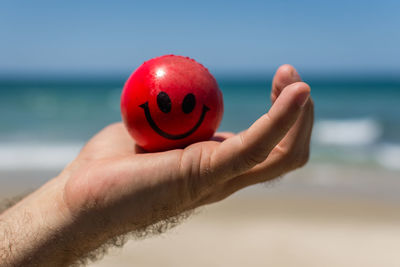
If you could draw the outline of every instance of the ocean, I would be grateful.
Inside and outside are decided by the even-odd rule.
[[[61,168],[76,155],[84,143],[107,124],[121,120],[119,108],[120,95],[125,79],[98,79],[79,79],[23,80],[0,80],[0,170],[43,169]],[[311,163],[330,163],[373,167],[385,169],[400,170],[400,81],[380,79],[319,79],[305,80],[311,85],[313,98],[315,102],[315,123],[312,141]],[[264,79],[217,78],[224,97],[225,113],[219,130],[237,132],[246,128],[261,115],[267,111],[270,105],[269,94],[271,81]]]

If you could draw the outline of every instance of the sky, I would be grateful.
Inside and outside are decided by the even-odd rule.
[[[302,72],[328,75],[332,73],[351,74],[400,74],[400,0],[367,1],[353,0],[325,1],[321,0],[231,1],[119,1],[86,0],[56,1],[31,1],[5,0],[0,2],[0,76],[15,75],[101,74],[108,75],[129,73],[146,60],[164,54],[177,54],[191,57],[202,63],[214,73],[250,75],[271,72],[281,64],[290,63]]]

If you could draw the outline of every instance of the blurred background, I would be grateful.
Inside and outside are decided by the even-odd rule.
[[[166,54],[174,54],[192,57],[207,67],[216,78],[224,95],[225,111],[220,130],[237,132],[247,127],[269,109],[269,91],[274,72],[282,64],[289,63],[296,67],[303,79],[311,85],[316,115],[310,163],[304,168],[288,175],[276,182],[251,187],[218,204],[205,208],[185,224],[162,236],[142,241],[133,241],[92,266],[244,266],[396,266],[400,265],[397,252],[400,242],[400,19],[400,2],[396,0],[368,1],[315,1],[181,1],[70,1],[66,2],[44,1],[2,1],[0,11],[0,139],[0,198],[6,198],[36,188],[55,175],[74,158],[84,143],[107,124],[120,120],[119,99],[124,82],[135,69],[147,59]]]

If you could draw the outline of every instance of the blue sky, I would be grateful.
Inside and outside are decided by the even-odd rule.
[[[129,73],[147,59],[160,55],[173,53],[192,57],[204,64],[213,72],[228,74],[248,74],[270,72],[282,63],[291,63],[304,73],[383,73],[400,74],[400,0],[366,1],[352,0],[321,1],[313,0],[289,1],[175,1],[39,1],[10,1],[0,2],[0,75],[45,74],[79,74],[86,73],[123,74]]]

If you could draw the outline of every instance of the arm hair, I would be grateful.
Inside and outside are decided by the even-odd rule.
[[[110,249],[121,248],[131,239],[136,240],[141,240],[158,235],[162,234],[173,228],[174,228],[180,224],[188,218],[194,213],[194,209],[190,211],[187,211],[175,216],[162,220],[150,225],[128,233],[119,236],[113,237],[96,249],[88,253],[82,257],[71,266],[75,267],[84,266],[91,262],[99,261],[107,254]]]
[[[165,219],[131,232],[111,238],[95,250],[89,252],[70,266],[84,266],[91,262],[99,261],[107,254],[110,249],[121,248],[131,239],[140,240],[150,237],[162,234],[175,227],[188,218],[195,211],[191,210],[192,211],[187,211],[175,216]],[[20,237],[16,238],[17,232],[10,232],[11,228],[7,223],[0,218],[0,242],[5,242],[0,247],[1,248],[0,253],[0,266],[12,266],[12,264],[6,264],[12,256],[14,250],[17,249],[17,245],[14,240],[20,240]],[[24,193],[11,198],[0,200],[0,215],[13,206],[29,194],[30,193]],[[24,223],[30,224],[28,220],[24,220]],[[37,266],[33,262],[31,266]],[[20,225],[20,227],[24,227],[24,225]]]

